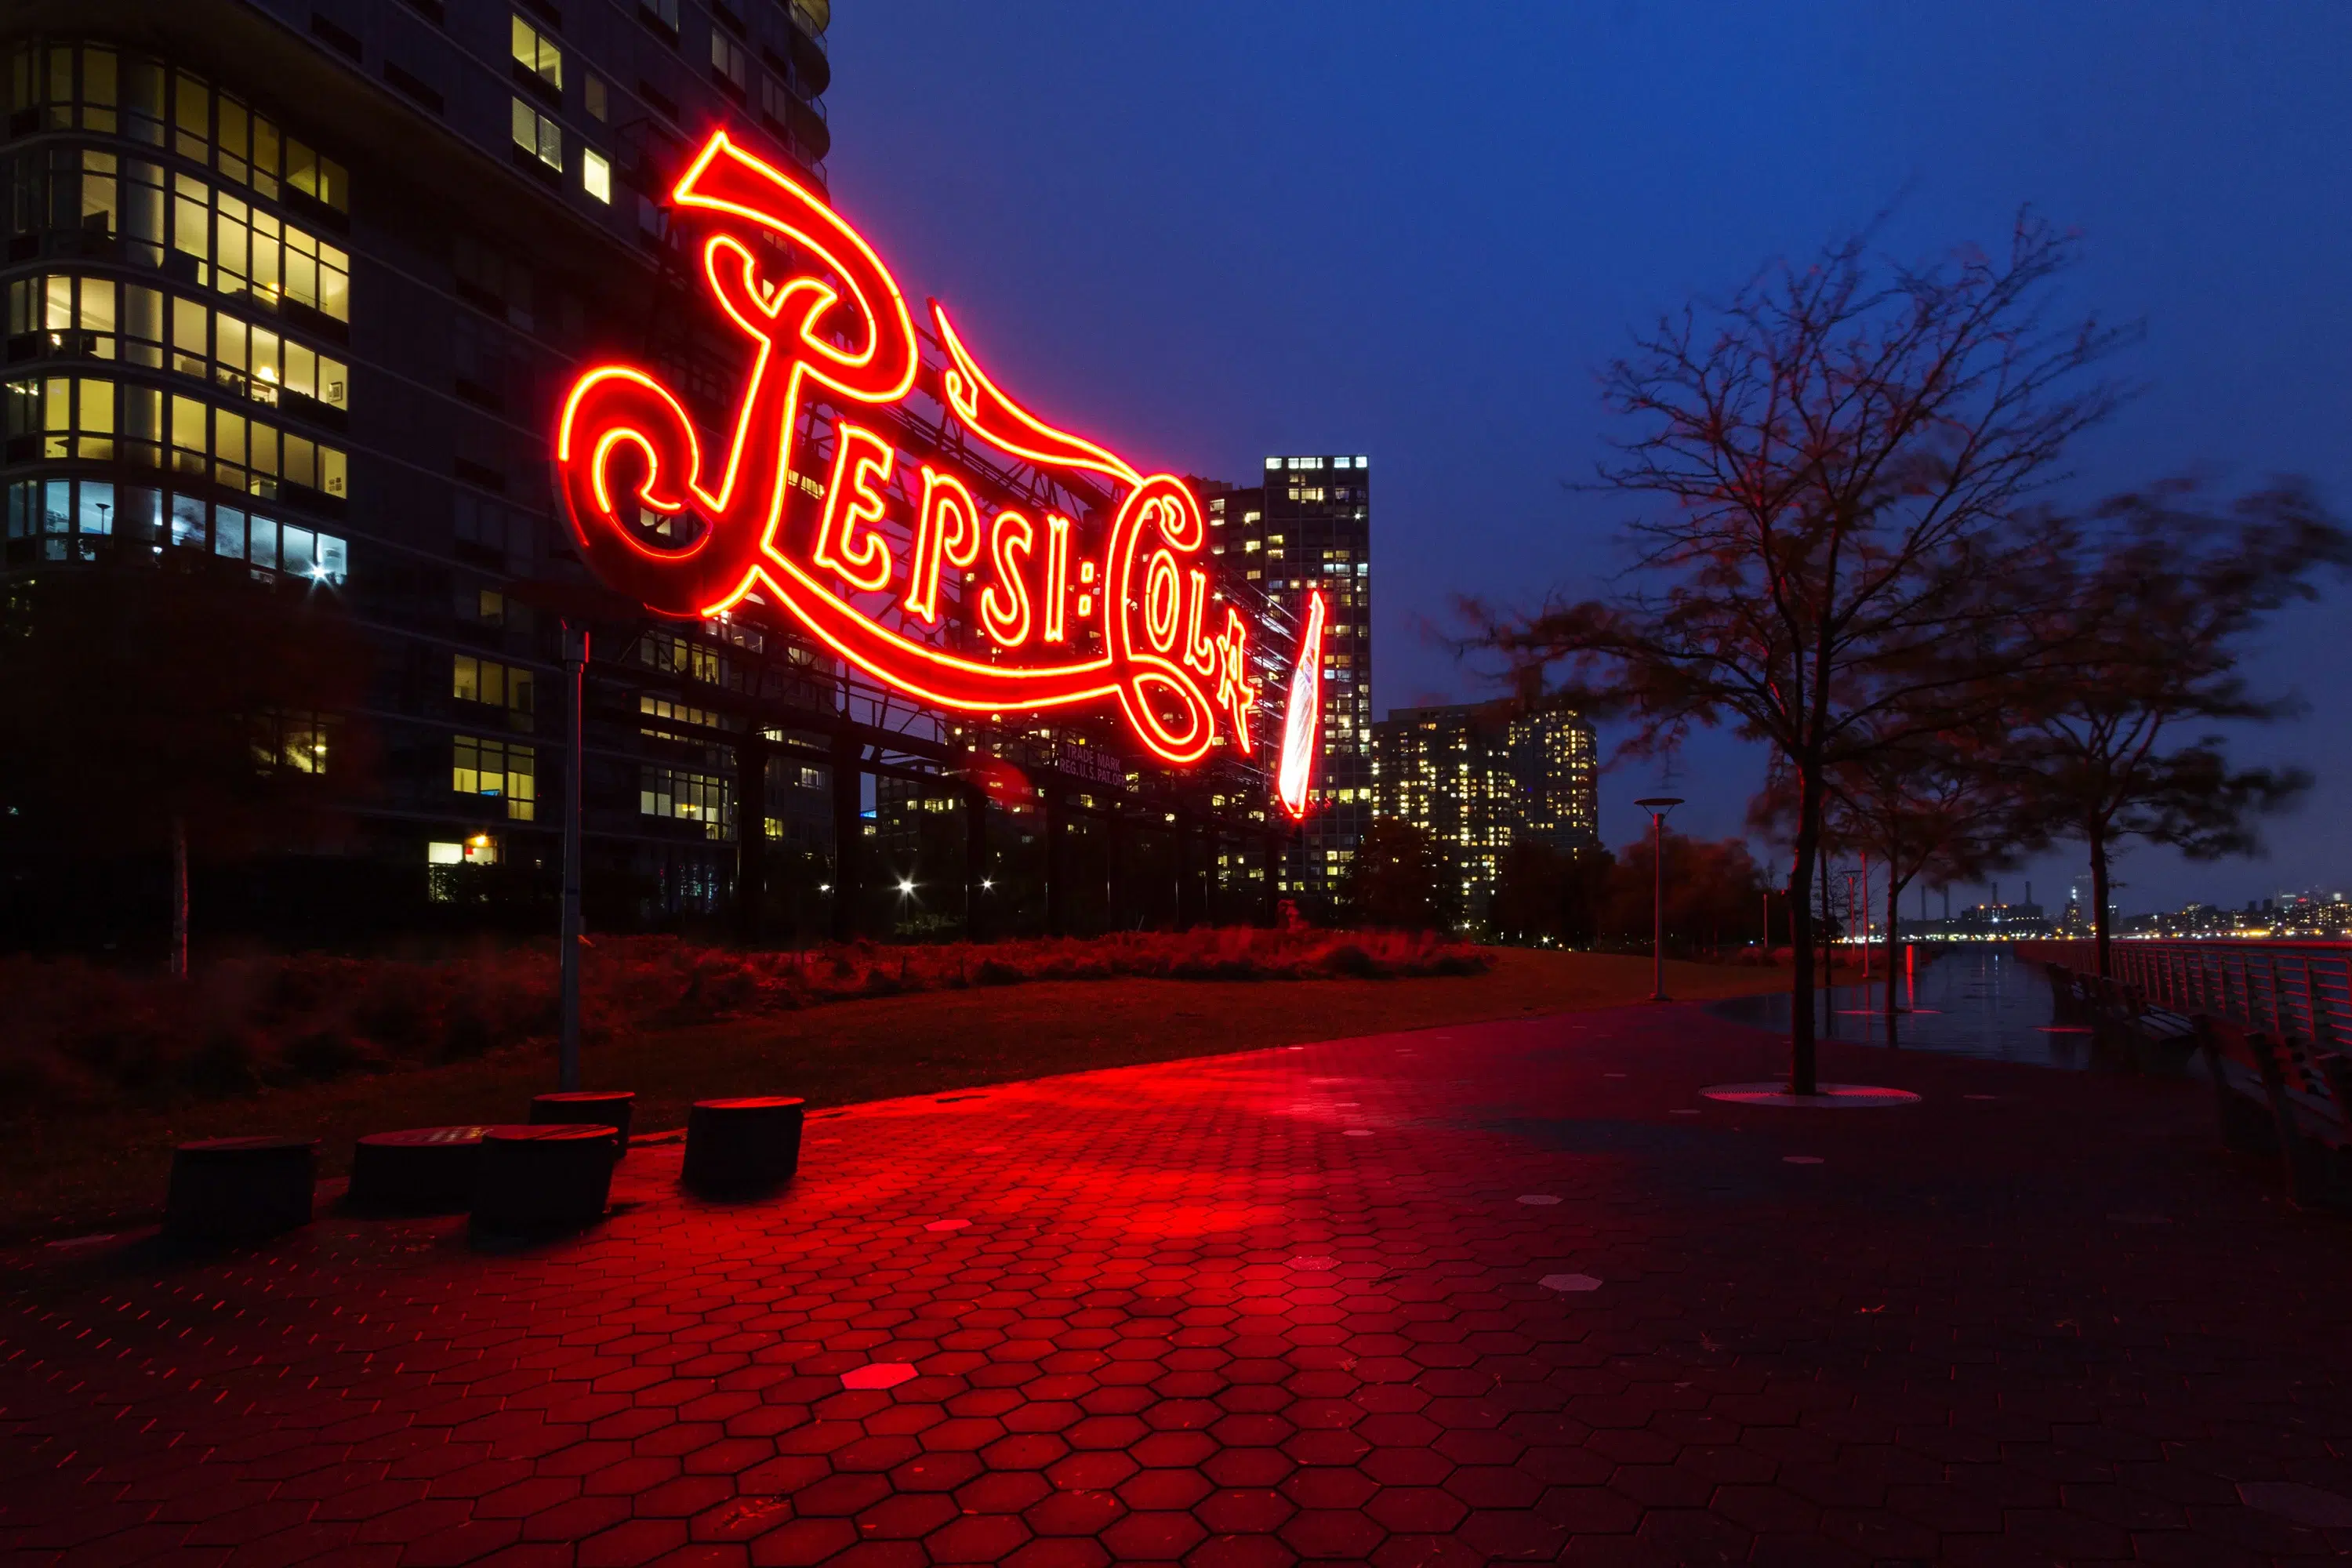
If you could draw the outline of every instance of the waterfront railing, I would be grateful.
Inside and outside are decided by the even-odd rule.
[[[2352,942],[2321,941],[2293,942],[2217,939],[2210,940],[2137,940],[2110,943],[2112,976],[2136,991],[2150,1005],[2187,1016],[2203,1013],[2307,1041],[2318,1050],[2352,1049]],[[2089,970],[2088,952],[2067,954],[2075,968]],[[2089,942],[2066,944],[2088,950]]]

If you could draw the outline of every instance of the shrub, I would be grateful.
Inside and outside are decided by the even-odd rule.
[[[186,983],[109,970],[79,959],[0,958],[0,1093],[17,1115],[75,1103],[161,1102],[461,1060],[511,1047],[544,1048],[559,1026],[555,944],[541,942],[433,962],[306,954],[222,960]],[[583,949],[583,1034],[592,1041],[654,1021],[752,1016],[866,997],[941,989],[1138,976],[1185,981],[1307,980],[1475,973],[1488,965],[1480,951],[1423,934],[1221,928],[1066,939],[886,948],[864,942],[808,951],[740,952],[694,945],[674,936],[601,937]]]

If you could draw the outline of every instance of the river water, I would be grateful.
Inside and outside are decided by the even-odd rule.
[[[1942,945],[1933,961],[1917,964],[1913,984],[1896,976],[1897,1011],[1890,1020],[1884,1012],[1885,994],[1882,984],[1840,986],[1830,992],[1831,1014],[1817,1019],[1822,1037],[1901,1049],[1927,1050],[2077,1070],[2093,1067],[2092,1038],[2087,1029],[2053,1026],[2053,993],[2041,963],[2021,960],[2004,944]],[[1790,1026],[1791,998],[1785,993],[1717,1002],[1710,1010],[1738,1021],[1785,1032]]]

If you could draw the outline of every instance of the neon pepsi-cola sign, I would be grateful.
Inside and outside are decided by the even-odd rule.
[[[1032,713],[1116,703],[1134,738],[1169,764],[1199,763],[1223,735],[1247,755],[1261,685],[1250,677],[1249,625],[1215,593],[1202,507],[1180,478],[1143,473],[1108,448],[1045,423],[987,376],[936,301],[929,308],[945,365],[926,367],[913,316],[890,271],[865,239],[814,193],[719,132],[707,142],[671,192],[673,213],[699,230],[699,263],[710,302],[751,343],[754,355],[723,451],[706,449],[681,400],[643,367],[606,363],[580,376],[563,402],[555,447],[560,486],[583,558],[608,584],[663,616],[710,618],[756,592],[851,665],[901,692],[952,710]],[[902,453],[874,415],[913,396],[919,384],[973,436],[1040,469],[1099,476],[1118,498],[1110,523],[1087,544],[1071,516],[981,503],[971,478],[937,456]],[[794,458],[804,416],[822,409],[831,453],[796,481]],[[818,268],[779,279],[762,262],[766,239],[779,237]],[[1316,703],[1288,713],[1284,759],[1312,754]],[[1301,816],[1308,791],[1290,763],[1279,794]],[[1301,668],[1319,664],[1318,635],[1300,646]]]

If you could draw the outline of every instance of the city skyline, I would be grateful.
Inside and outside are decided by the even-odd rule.
[[[2307,472],[2337,505],[2352,491],[2352,468],[2335,437],[2352,409],[2330,366],[2352,347],[2330,289],[2352,247],[2336,196],[2352,185],[2352,115],[2332,85],[2352,57],[2352,17],[2314,10],[2231,16],[2183,3],[2147,7],[2129,26],[2018,5],[1931,16],[1820,5],[1779,17],[1468,13],[1436,29],[1388,26],[1342,7],[1133,15],[1046,6],[1002,16],[924,5],[887,16],[845,8],[834,42],[846,68],[832,98],[836,193],[845,207],[1026,333],[1024,384],[1160,443],[1153,455],[1177,472],[1240,473],[1264,451],[1366,450],[1382,468],[1375,711],[1494,696],[1445,644],[1456,593],[1528,603],[1549,589],[1589,592],[1617,563],[1606,541],[1629,507],[1564,485],[1588,478],[1607,430],[1592,374],[1643,321],[1885,212],[1878,237],[1899,258],[2002,241],[2021,203],[2083,233],[2086,259],[2067,302],[2149,327],[2120,368],[2147,392],[2081,447],[2071,498],[2198,468],[2248,485],[2277,470]],[[2352,697],[2306,680],[2310,716],[2252,738],[2246,762],[2305,762],[2321,779],[2305,808],[2269,830],[2318,879],[2352,882],[2352,841],[2330,826],[2352,814]],[[1602,723],[1602,841],[1620,847],[1645,826],[1627,802],[1658,788],[1692,797],[1676,826],[1706,837],[1741,835],[1762,752],[1717,733],[1697,737],[1674,773],[1616,762]],[[2118,863],[2123,902],[2258,897],[2278,881],[2285,857],[2201,866],[2137,848]],[[2251,671],[2266,688],[2294,688],[2327,605],[2283,614]],[[2016,872],[2053,886],[2080,872],[2081,856],[2066,846]],[[1055,79],[1056,94],[1007,102],[992,86],[1015,75]],[[1088,74],[1083,60],[1151,58],[1144,76]],[[1025,238],[1042,228],[1071,242],[1044,257]],[[1775,110],[1749,112],[1765,77]]]

